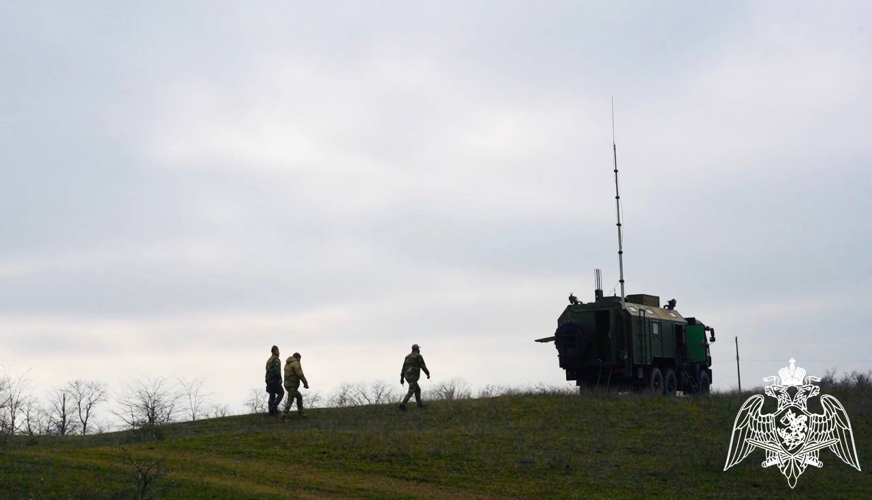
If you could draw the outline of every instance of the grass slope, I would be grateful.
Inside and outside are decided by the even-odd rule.
[[[775,466],[762,470],[763,451],[755,451],[734,469],[722,472],[734,417],[746,396],[716,396],[709,398],[658,398],[630,395],[597,395],[575,396],[531,395],[433,403],[425,410],[400,413],[392,406],[313,410],[308,418],[283,424],[265,415],[240,416],[165,426],[153,432],[127,432],[85,437],[17,437],[0,441],[0,498],[132,498],[132,468],[121,459],[126,453],[138,460],[160,460],[169,470],[167,478],[173,483],[163,498],[521,498],[680,498],[872,498],[872,393],[855,391],[835,394],[849,410],[863,472],[848,467],[828,450],[821,452],[824,469],[808,468],[793,491]]]

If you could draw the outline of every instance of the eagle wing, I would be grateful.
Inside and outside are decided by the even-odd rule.
[[[824,410],[824,414],[812,414],[810,428],[809,443],[817,443],[838,440],[828,447],[845,463],[861,471],[855,445],[852,428],[849,418],[843,406],[835,397],[828,395],[823,395],[820,400]]]
[[[747,440],[752,439],[759,442],[768,443],[776,441],[773,414],[761,415],[760,411],[764,402],[764,396],[756,395],[749,398],[740,409],[734,423],[727,460],[724,469],[726,470],[742,461],[756,446]]]

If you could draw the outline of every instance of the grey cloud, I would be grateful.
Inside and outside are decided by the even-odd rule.
[[[77,371],[100,377],[86,362],[113,353],[132,374],[161,369],[190,377],[181,356],[220,357],[229,402],[249,389],[247,370],[262,364],[260,347],[280,340],[311,353],[307,367],[329,384],[340,383],[328,360],[342,359],[356,379],[365,368],[361,357],[404,350],[411,336],[428,346],[442,374],[458,374],[480,383],[560,382],[553,349],[530,341],[551,332],[569,291],[589,300],[592,267],[603,267],[608,287],[617,282],[608,99],[617,96],[617,140],[626,218],[628,289],[678,298],[681,312],[701,317],[725,335],[713,348],[718,386],[734,384],[730,338],[738,334],[748,347],[748,381],[770,374],[788,345],[822,371],[827,360],[850,359],[841,369],[863,368],[864,358],[823,342],[825,331],[838,331],[841,341],[862,345],[872,269],[864,259],[872,240],[864,215],[869,212],[868,85],[872,76],[868,5],[627,3],[381,3],[260,4],[252,6],[157,2],[144,6],[13,5],[0,22],[0,211],[0,329],[5,357],[27,366],[43,362],[33,351],[45,345],[54,360],[74,352]],[[522,377],[498,363],[522,355],[532,372]],[[480,360],[465,350],[487,350]]]

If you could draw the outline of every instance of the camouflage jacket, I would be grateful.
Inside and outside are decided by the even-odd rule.
[[[301,380],[304,386],[309,386],[302,369],[300,361],[292,356],[287,359],[284,368],[284,383],[285,387],[299,387]]]
[[[266,369],[265,382],[269,383],[271,379],[277,379],[281,380],[281,359],[277,356],[273,355],[267,360],[266,365]]]
[[[430,374],[423,357],[420,353],[413,352],[405,357],[401,373],[401,376],[410,380],[417,380],[420,376],[420,371],[422,370],[429,376]]]

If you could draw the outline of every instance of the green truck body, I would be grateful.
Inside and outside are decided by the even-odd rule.
[[[619,389],[644,388],[661,393],[708,393],[712,378],[709,340],[714,342],[714,331],[695,318],[685,318],[674,307],[674,300],[666,307],[660,307],[659,298],[651,295],[627,295],[622,304],[621,297],[604,297],[599,290],[595,302],[584,304],[571,297],[570,302],[558,319],[558,326],[553,337],[540,339],[541,342],[554,341],[558,352],[560,367],[566,371],[566,378],[581,386],[613,387]],[[711,339],[706,338],[706,331],[711,331]]]

